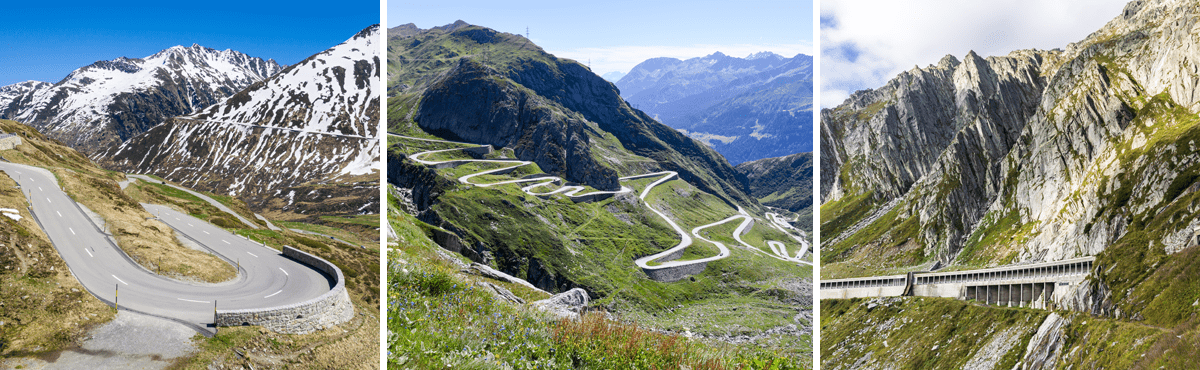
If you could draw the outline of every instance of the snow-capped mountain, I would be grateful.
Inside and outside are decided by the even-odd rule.
[[[322,132],[375,138],[377,133],[379,107],[378,93],[371,88],[379,74],[380,64],[375,36],[378,32],[377,26],[364,30],[345,42],[312,56],[297,64],[287,68],[277,75],[261,84],[248,88],[220,105],[210,107],[187,117],[197,120],[292,128],[308,132]]]
[[[175,46],[141,59],[123,57],[106,61],[100,61],[74,71],[62,80],[53,84],[33,81],[0,87],[0,117],[23,122],[64,143],[87,153],[91,153],[112,147],[172,117],[196,112],[280,71],[281,67],[274,61],[251,57],[237,51],[212,49],[194,44],[189,47]]]
[[[379,123],[380,91],[375,86],[380,76],[378,45],[379,28],[376,24],[363,30],[345,42],[310,57],[195,114],[171,120],[98,155],[106,168],[135,173],[152,173],[195,188],[241,197],[253,207],[296,214],[331,213],[378,213]]]

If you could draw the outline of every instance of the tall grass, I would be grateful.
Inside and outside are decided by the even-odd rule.
[[[585,314],[579,319],[560,320],[533,309],[496,300],[491,294],[458,275],[449,267],[418,261],[401,261],[400,255],[393,251],[388,276],[388,368],[393,369],[466,369],[481,368],[528,369],[799,369],[802,365],[795,361],[757,348],[705,343],[675,335],[661,333],[608,319],[604,313]]]

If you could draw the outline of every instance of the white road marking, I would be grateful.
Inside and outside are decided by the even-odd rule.
[[[209,232],[201,230],[206,234],[211,234]]]
[[[69,227],[68,229],[72,232],[73,235],[77,234],[73,231],[73,229]]]
[[[228,241],[224,240],[221,241],[225,242],[223,243],[230,244]]]
[[[280,290],[276,292],[271,294],[264,297],[264,299],[267,298],[271,297],[278,294],[282,292],[282,290]]]
[[[43,190],[40,186],[38,187],[39,191],[43,191]]]
[[[85,251],[89,254],[89,256],[94,258],[94,256],[91,252],[91,251],[86,248],[85,247]]]
[[[288,274],[284,269],[280,268],[279,268],[285,275],[289,275]]]
[[[194,225],[189,223],[188,224],[188,225],[194,227]]]
[[[178,300],[190,302],[199,303],[211,303],[211,301],[202,301],[186,299],[181,298],[177,298]]]
[[[48,198],[46,198],[46,199],[48,203],[52,203],[50,199]]]
[[[114,275],[110,275],[120,282],[126,285],[128,285],[128,284]]]
[[[246,252],[249,254],[257,258],[258,256],[250,252]]]
[[[62,216],[60,212],[56,210],[56,212],[61,218]]]

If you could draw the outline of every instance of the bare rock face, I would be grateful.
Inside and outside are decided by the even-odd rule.
[[[1065,330],[1071,321],[1055,313],[1051,313],[1043,322],[1034,335],[1029,341],[1024,357],[1016,368],[1023,370],[1037,370],[1054,368],[1058,358],[1062,355],[1065,338]]]
[[[855,93],[849,102],[832,110],[823,110],[823,152],[832,155],[822,157],[824,201],[836,200],[850,193],[871,193],[873,202],[881,204],[900,199],[899,212],[903,218],[919,217],[922,224],[974,225],[999,191],[1003,177],[999,163],[1015,143],[1029,116],[1033,114],[1045,82],[1040,76],[1042,65],[1050,52],[1031,51],[984,59],[971,52],[961,62],[949,55],[937,65],[905,72],[879,90]],[[951,257],[960,247],[968,229],[926,229],[919,238],[925,242],[926,255]]]
[[[496,72],[468,59],[461,59],[457,67],[449,71],[446,77],[426,90],[417,119],[423,129],[463,141],[512,148],[519,159],[536,162],[544,172],[563,175],[568,180],[587,184],[602,190],[616,190],[620,188],[615,171],[597,162],[590,154],[586,120],[574,113],[558,109],[543,98],[507,81],[494,78]]]
[[[1168,1],[1132,1],[1123,13],[1094,34],[1059,51],[1023,50],[999,57],[981,57],[969,52],[960,62],[949,56],[936,65],[904,72],[879,89],[856,92],[843,105],[822,111],[822,200],[826,204],[865,197],[864,212],[837,220],[840,232],[823,235],[834,244],[863,233],[875,232],[867,245],[884,246],[904,243],[891,238],[910,232],[908,242],[919,244],[926,262],[991,264],[1057,260],[1100,253],[1133,230],[1153,230],[1172,254],[1191,245],[1194,226],[1187,222],[1149,223],[1151,217],[1193,191],[1196,177],[1185,177],[1200,161],[1192,131],[1194,115],[1200,111],[1200,34],[1196,33],[1198,9]],[[1189,219],[1196,211],[1190,204],[1169,220]],[[902,220],[915,219],[915,231],[897,231]]]
[[[559,318],[568,319],[578,319],[582,310],[589,303],[589,297],[587,292],[581,288],[574,288],[565,292],[553,296],[553,297],[531,303],[532,306],[552,314]]]

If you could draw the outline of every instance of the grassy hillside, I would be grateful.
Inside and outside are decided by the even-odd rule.
[[[459,83],[459,74],[483,70],[501,94],[489,94],[487,100],[471,99],[469,103],[495,106],[513,103],[504,99],[516,96],[530,96],[530,102],[519,107],[521,122],[513,123],[528,130],[520,133],[530,140],[548,130],[583,136],[571,140],[586,140],[587,156],[600,166],[614,169],[618,177],[668,169],[678,171],[681,177],[707,192],[718,195],[751,211],[761,208],[756,200],[746,195],[745,180],[714,150],[654,120],[642,112],[632,108],[620,97],[615,86],[597,76],[577,61],[555,57],[519,35],[498,32],[481,26],[464,25],[449,32],[437,29],[427,30],[408,37],[394,37],[389,40],[388,56],[389,66],[388,130],[407,135],[420,136],[428,124],[421,121],[422,108],[431,97],[444,98],[446,87],[439,84],[452,80]],[[543,130],[533,123],[544,108],[555,128]],[[451,118],[462,123],[475,122],[485,118],[465,114]],[[549,172],[561,172],[547,167],[544,161],[539,163]],[[441,137],[454,138],[446,133],[437,133]],[[480,113],[493,118],[491,113]]]
[[[1034,359],[1046,357],[1030,353],[1029,343],[1052,313],[1044,310],[993,307],[950,299],[905,297],[866,299],[822,300],[822,369],[845,369],[881,366],[910,369],[959,369],[973,366],[986,369],[1007,369],[1031,364]],[[1046,331],[1049,335],[1055,345],[1034,345],[1035,349],[1054,353],[1055,361],[1046,362],[1047,368],[1061,369],[1082,368],[1133,369],[1187,368],[1199,361],[1197,344],[1200,340],[1200,331],[1195,328],[1194,321],[1173,328],[1092,316],[1083,313],[1058,311],[1053,314],[1064,320],[1060,329]]]
[[[68,195],[104,219],[109,233],[113,235],[120,247],[136,261],[149,270],[180,279],[207,282],[220,282],[235,277],[234,267],[212,255],[183,246],[178,242],[172,229],[165,224],[156,220],[120,189],[117,182],[124,179],[122,174],[101,169],[76,151],[44,137],[34,129],[16,122],[0,120],[0,130],[25,136],[24,143],[14,149],[0,151],[0,156],[11,162],[47,168],[58,178],[59,184]]]
[[[171,228],[155,220],[137,204],[142,202],[167,205],[277,249],[286,244],[335,262],[348,278],[346,286],[359,315],[339,328],[302,336],[273,334],[255,327],[222,329],[216,338],[196,336],[201,352],[178,363],[183,368],[205,368],[213,362],[261,367],[265,364],[314,364],[322,368],[345,368],[374,363],[378,349],[379,272],[379,250],[374,243],[367,249],[287,231],[277,232],[263,229],[250,229],[235,218],[192,195],[158,183],[135,181],[122,190],[116,182],[124,179],[123,174],[100,169],[83,156],[17,122],[0,120],[0,131],[22,134],[24,143],[15,149],[0,151],[0,156],[9,161],[47,168],[59,178],[60,185],[73,198],[104,218],[120,247],[148,269],[181,280],[220,281],[233,277],[233,267],[211,255],[179,245]],[[114,311],[86,292],[72,275],[47,238],[27,212],[27,203],[10,177],[0,175],[0,201],[8,208],[18,209],[22,217],[19,222],[0,216],[0,233],[10,239],[0,250],[0,284],[7,288],[0,291],[0,357],[50,354],[79,344],[90,328],[112,319]],[[259,222],[240,199],[207,194],[250,220]],[[259,356],[232,356],[231,348],[261,347]],[[370,220],[349,219],[337,222],[364,224]]]
[[[739,164],[734,168],[747,177],[750,195],[764,205],[787,211],[797,216],[792,224],[796,227],[812,233],[813,195],[813,172],[812,153],[798,153],[781,157],[762,159]]]
[[[517,285],[459,273],[449,259],[460,259],[443,251],[427,236],[430,226],[402,212],[395,212],[389,220],[398,235],[397,248],[389,253],[387,361],[389,368],[410,368],[445,369],[456,368],[581,369],[653,368],[733,369],[791,369],[808,368],[806,359],[781,356],[774,350],[689,339],[682,336],[657,332],[640,325],[610,320],[601,312],[586,314],[581,321],[559,320],[524,305],[517,305],[496,299],[476,284],[484,282],[501,285],[526,301],[545,299],[547,295]],[[392,209],[401,206],[392,198]]]

